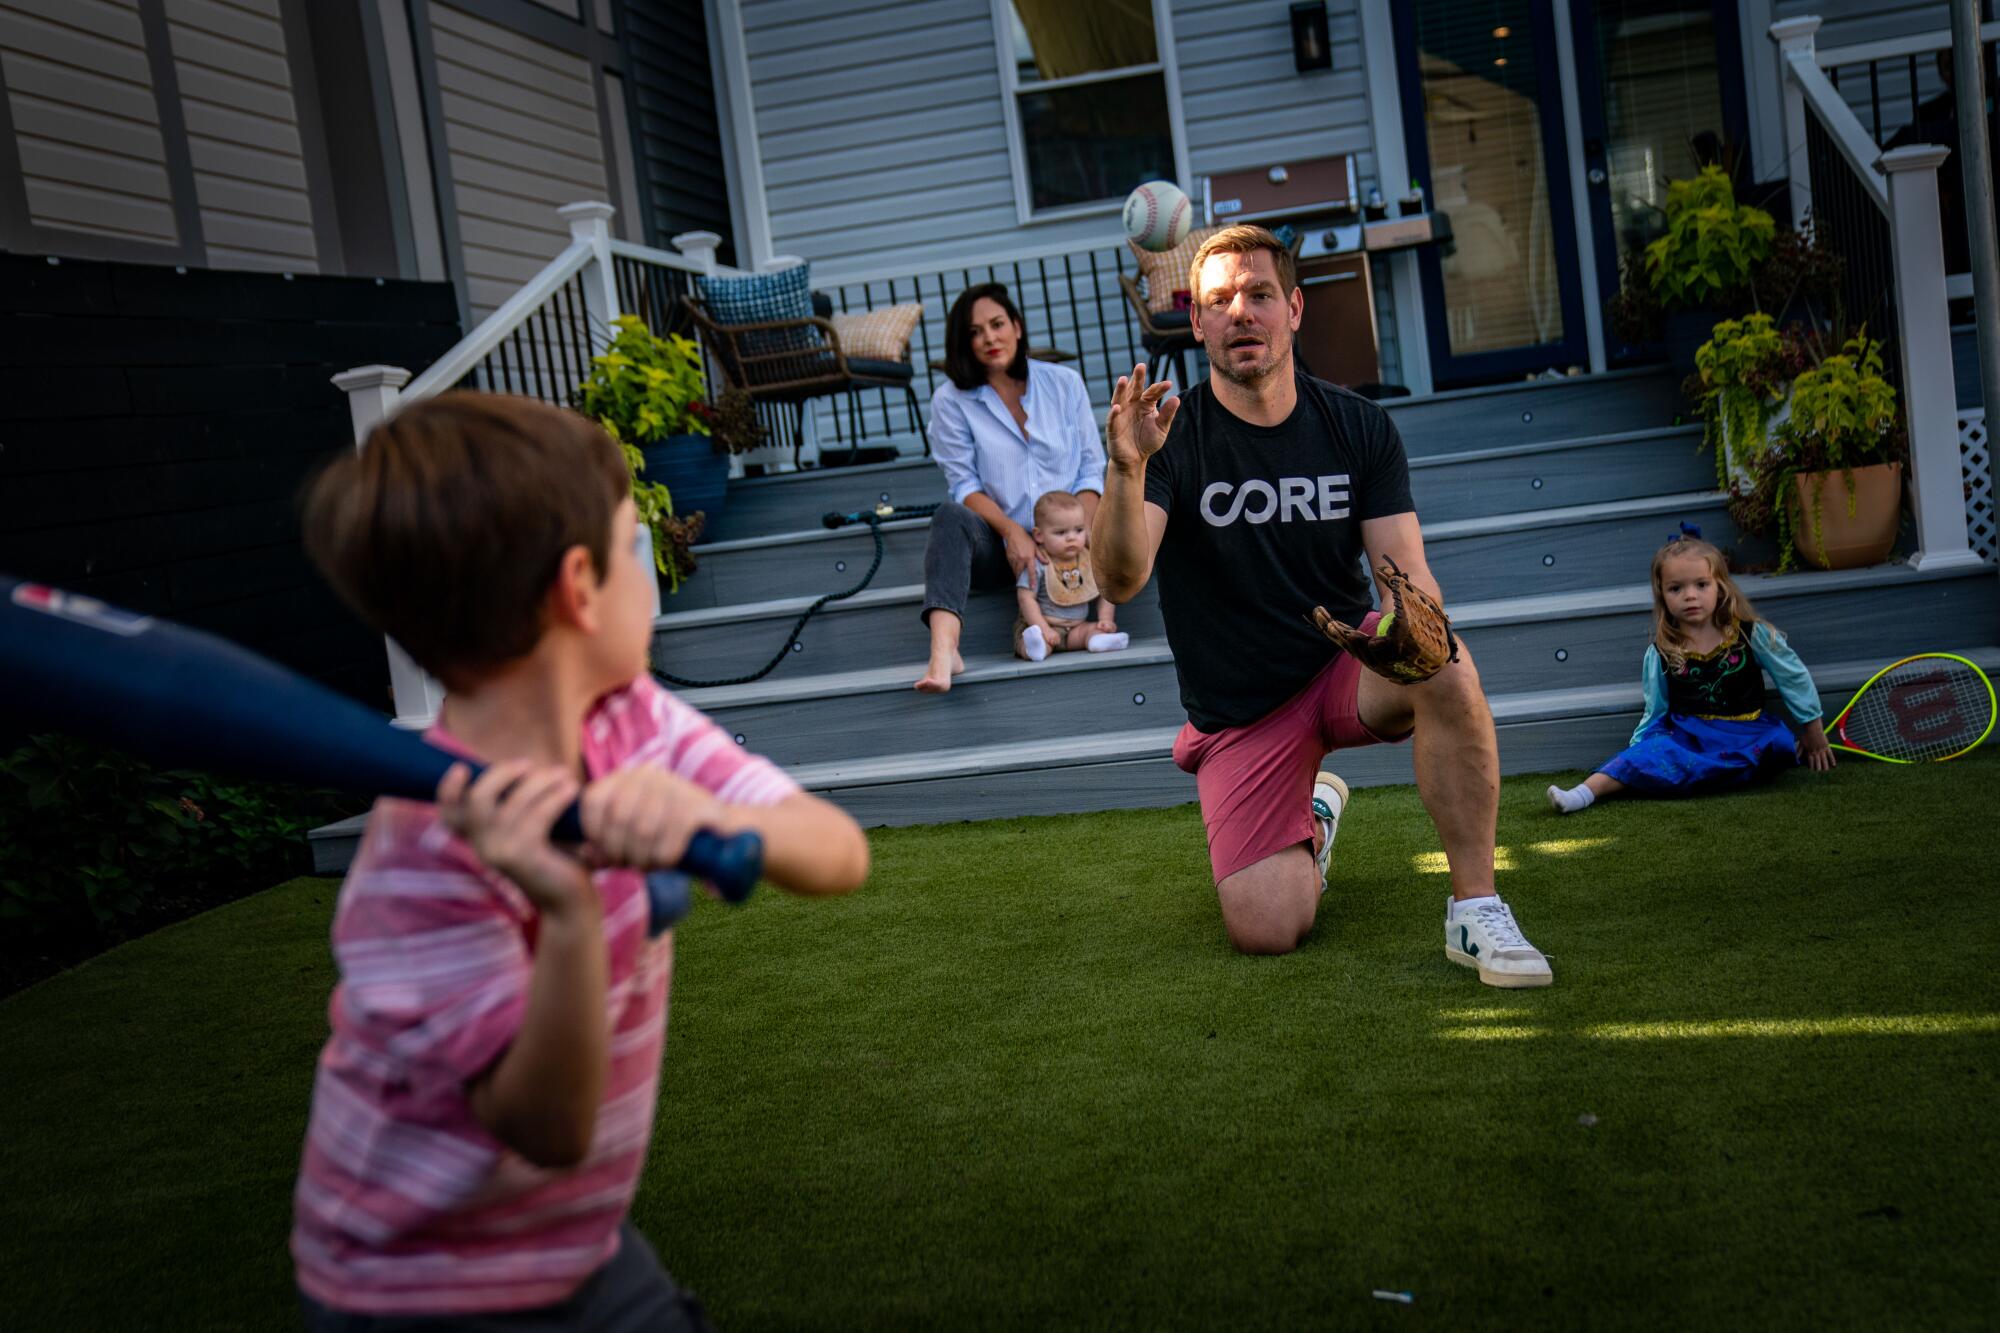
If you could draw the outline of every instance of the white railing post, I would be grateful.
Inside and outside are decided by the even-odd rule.
[[[717,251],[722,239],[720,235],[711,231],[696,230],[675,235],[671,239],[671,243],[679,253],[699,266],[701,273],[713,275],[717,267]]]
[[[399,404],[401,388],[411,380],[410,372],[400,367],[373,365],[348,370],[331,378],[333,384],[348,396],[356,450],[361,449],[375,426],[388,418]],[[412,729],[424,729],[434,720],[443,697],[443,687],[425,673],[393,639],[385,637],[396,713],[395,725]]]
[[[611,335],[611,321],[620,314],[616,277],[610,245],[609,221],[616,211],[609,203],[593,201],[573,203],[562,207],[557,212],[568,224],[574,241],[590,245],[596,274],[585,281],[586,304],[591,324],[603,326],[607,341]]]
[[[1887,176],[1897,339],[1910,448],[1911,496],[1916,519],[1916,550],[1909,564],[1920,569],[1980,564],[1968,546],[1939,207],[1937,168],[1949,155],[1949,149],[1926,144],[1901,147],[1883,154],[1879,164]]]
[[[1801,58],[1809,65],[1815,61],[1815,35],[1821,25],[1820,17],[1807,15],[1780,21],[1770,25],[1769,34],[1778,46],[1779,77],[1783,115],[1783,136],[1789,182],[1793,228],[1802,228],[1810,217],[1812,200],[1806,112],[1803,94],[1792,72],[1794,58]]]

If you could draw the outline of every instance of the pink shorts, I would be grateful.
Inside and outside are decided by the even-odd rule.
[[[1310,842],[1315,833],[1310,806],[1313,779],[1324,756],[1330,751],[1409,738],[1377,736],[1358,717],[1359,661],[1341,652],[1289,701],[1253,723],[1208,734],[1186,723],[1175,740],[1173,759],[1180,768],[1195,775],[1216,883],[1291,845]],[[1380,613],[1372,613],[1360,623],[1363,630],[1372,629]]]

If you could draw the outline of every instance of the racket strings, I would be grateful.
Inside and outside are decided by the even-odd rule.
[[[1933,659],[1902,664],[1872,683],[1850,706],[1839,730],[1848,745],[1888,757],[1917,761],[1939,760],[1955,755],[1980,739],[1992,725],[1993,699],[1983,680],[1975,673],[1956,664]]]

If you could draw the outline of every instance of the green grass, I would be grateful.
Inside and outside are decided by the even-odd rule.
[[[1234,957],[1222,938],[1194,808],[877,832],[872,883],[853,899],[817,904],[766,894],[741,911],[704,903],[682,934],[660,1118],[634,1218],[725,1326],[1618,1326],[1651,1318],[1722,1326],[1987,1325],[1999,1291],[2000,1162],[1992,1148],[2000,1050],[1995,844],[2000,751],[1907,770],[1857,761],[1745,795],[1679,803],[1609,803],[1567,820],[1546,812],[1539,779],[1509,780],[1502,798],[1503,885],[1558,972],[1549,991],[1494,992],[1441,956],[1442,876],[1418,868],[1437,843],[1412,789],[1357,793],[1317,932],[1296,956]],[[0,1327],[273,1329],[294,1325],[285,1242],[292,1182],[331,974],[324,946],[333,885],[293,882],[125,947],[0,1005],[0,1081],[8,1090],[0,1223],[8,1254]],[[1374,1302],[1371,1288],[1414,1290],[1412,1307]]]

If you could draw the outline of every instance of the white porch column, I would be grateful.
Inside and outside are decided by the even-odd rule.
[[[399,402],[401,387],[409,382],[411,373],[400,367],[373,365],[352,369],[332,377],[332,383],[348,396],[357,452],[375,426],[392,414]],[[428,726],[435,717],[444,694],[441,685],[426,674],[395,641],[385,636],[396,713],[395,725],[417,730]]]
[[[1780,21],[1771,25],[1769,33],[1777,44],[1781,101],[1783,110],[1783,139],[1794,228],[1802,227],[1810,216],[1812,200],[1809,163],[1807,153],[1807,123],[1803,95],[1791,74],[1791,60],[1796,56],[1809,63],[1815,60],[1815,35],[1821,24],[1820,17],[1807,15]]]
[[[606,341],[611,337],[611,321],[621,313],[610,243],[609,221],[616,209],[606,202],[590,201],[569,204],[558,209],[559,215],[568,223],[574,241],[586,243],[592,247],[594,260],[585,282],[586,305],[592,326],[603,325]]]
[[[1911,145],[1883,153],[1879,164],[1887,176],[1897,329],[1905,413],[1910,443],[1911,496],[1916,519],[1917,550],[1909,563],[1919,569],[1977,565],[1978,557],[1969,549],[1965,518],[1962,464],[1958,444],[1953,373],[1936,173],[1950,149],[1931,145]]]

